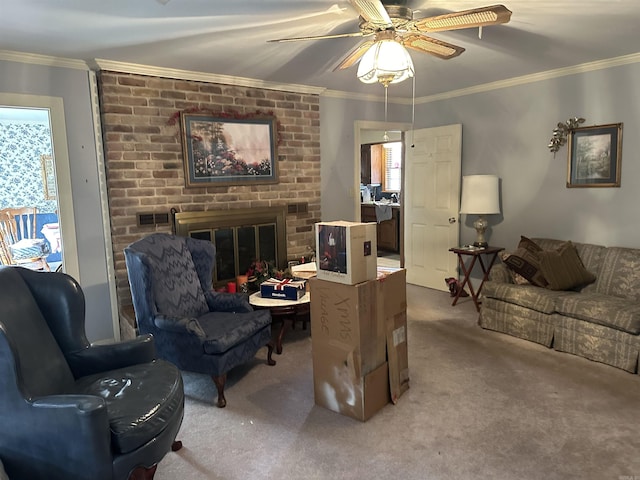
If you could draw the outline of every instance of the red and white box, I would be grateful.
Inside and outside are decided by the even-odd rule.
[[[260,284],[260,293],[263,298],[270,298],[288,300],[297,300],[304,296],[306,289],[306,280],[300,280],[286,279],[280,280],[271,278]]]

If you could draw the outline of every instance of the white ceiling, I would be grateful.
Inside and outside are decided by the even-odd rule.
[[[277,83],[309,85],[341,91],[380,95],[380,86],[363,84],[356,79],[356,66],[335,73],[331,69],[361,40],[357,37],[289,43],[267,43],[267,39],[359,31],[357,14],[348,1],[318,0],[0,0],[0,50],[25,52],[90,61],[98,59],[248,78]],[[464,47],[466,51],[457,58],[445,60],[411,51],[416,70],[416,96],[422,97],[520,76],[588,63],[640,52],[640,0],[503,0],[503,4],[513,12],[509,24],[484,28],[480,40],[477,28],[437,33],[433,37]],[[418,18],[494,4],[479,0],[407,0]],[[411,81],[389,87],[390,96],[411,97]]]

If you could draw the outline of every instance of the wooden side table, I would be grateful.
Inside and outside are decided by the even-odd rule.
[[[473,249],[461,247],[457,248],[450,248],[449,251],[457,254],[460,267],[464,275],[464,279],[453,301],[452,306],[456,305],[461,293],[466,285],[468,286],[470,293],[477,310],[480,311],[479,300],[478,300],[483,284],[488,278],[490,272],[499,252],[505,249],[501,247],[493,247],[489,246],[481,249]],[[476,292],[470,280],[471,274],[476,263],[478,260],[483,273],[483,278]],[[472,257],[467,267],[465,263],[465,257]],[[488,261],[486,266],[484,260]]]
[[[276,345],[276,353],[282,354],[282,340],[286,329],[287,321],[291,323],[292,328],[294,328],[296,320],[301,320],[303,324],[303,329],[306,329],[306,325],[309,320],[310,310],[310,293],[306,292],[303,297],[297,300],[289,300],[269,298],[263,298],[259,291],[249,296],[249,303],[256,308],[269,308],[272,317],[272,321],[281,321],[282,325],[278,334]]]

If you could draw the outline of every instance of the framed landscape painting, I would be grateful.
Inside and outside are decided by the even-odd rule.
[[[277,183],[276,122],[274,117],[259,117],[238,119],[199,114],[181,114],[181,132],[184,162],[185,182],[187,187],[214,185],[243,185]]]
[[[578,128],[570,131],[569,136],[567,187],[620,187],[621,173],[622,129],[622,123]]]

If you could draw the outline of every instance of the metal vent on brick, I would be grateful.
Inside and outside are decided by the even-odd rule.
[[[137,222],[138,226],[168,225],[170,222],[169,217],[169,213],[137,213]]]

